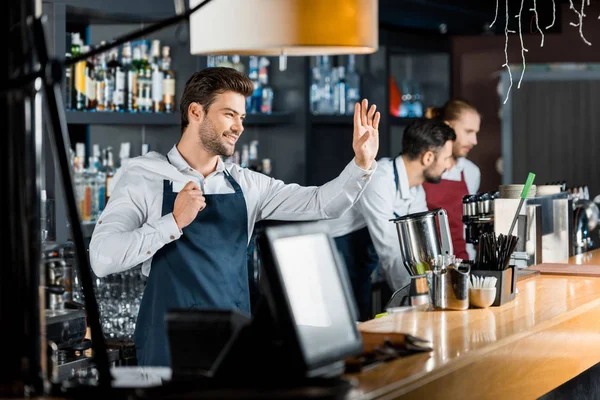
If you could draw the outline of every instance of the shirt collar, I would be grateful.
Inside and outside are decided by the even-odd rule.
[[[408,177],[405,164],[403,159],[401,155],[397,156],[394,161],[396,166],[398,174],[399,182],[398,188],[400,195],[402,199],[411,199],[411,189],[409,185]]]
[[[458,170],[462,172],[464,170],[465,166],[465,158],[463,157],[459,158],[458,158],[454,167],[452,168],[457,168]]]
[[[174,145],[167,155],[170,163],[178,169],[178,171],[188,171],[192,168],[183,157],[175,145]],[[219,156],[217,166],[215,172],[223,172],[225,168],[224,161]]]

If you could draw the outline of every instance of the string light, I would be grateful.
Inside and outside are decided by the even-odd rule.
[[[544,34],[542,30],[540,29],[539,24],[539,19],[537,11],[536,2],[536,0],[534,0],[533,3],[533,8],[529,10],[532,11],[533,11],[535,15],[535,20],[537,29],[541,34],[541,42],[540,47],[543,47],[544,43]]]
[[[505,105],[508,100],[509,96],[513,83],[511,70],[509,65],[508,54],[508,32],[509,34],[508,25],[509,16],[508,13],[508,0],[505,0],[506,2],[505,28],[505,46],[504,50],[505,54],[505,63],[502,67],[507,67],[510,83],[504,102]],[[497,0],[498,4],[499,0]]]
[[[505,3],[506,10],[505,15],[505,27],[504,31],[505,37],[505,46],[504,50],[505,56],[505,62],[501,68],[506,68],[509,76],[510,84],[506,94],[506,97],[503,103],[506,104],[513,85],[512,73],[509,65],[508,52],[508,34],[517,32],[508,29],[509,15],[508,0]],[[579,28],[579,33],[584,43],[590,46],[592,43],[587,40],[583,33],[583,18],[586,17],[585,10],[585,5],[590,6],[590,0],[582,0],[581,5],[581,9],[577,10],[573,4],[573,0],[569,0],[570,9],[577,14],[578,19],[578,23],[570,22],[570,25]],[[519,36],[521,47],[522,64],[523,66],[517,88],[520,88],[526,68],[526,60],[525,53],[529,51],[524,46],[522,30],[522,23],[521,19],[524,4],[524,0],[521,1],[519,13],[514,17],[518,19],[519,32]],[[528,11],[533,11],[535,15],[536,28],[541,33],[541,40],[540,47],[544,47],[545,35],[539,25],[539,15],[537,11],[537,1],[533,0],[533,7]],[[556,21],[556,0],[552,0],[552,22],[544,28],[547,30],[553,27]],[[497,21],[498,17],[499,4],[500,0],[496,0],[495,14],[493,22],[488,27],[492,28]],[[598,18],[600,21],[600,14]]]
[[[546,30],[554,26],[555,22],[556,11],[556,7],[555,0],[552,0],[553,10],[553,16],[552,23],[546,27]]]
[[[518,15],[515,17],[518,17],[519,34],[521,47],[521,51],[523,67],[519,81],[517,86],[520,90],[522,80],[525,72],[526,66],[525,52],[529,52],[528,51],[524,46],[522,33],[522,29],[521,18],[524,2],[524,0],[521,0],[521,4]]]
[[[583,32],[583,18],[585,15],[584,11],[585,1],[587,0],[582,0],[581,11],[580,13],[574,6],[573,1],[574,0],[569,0],[570,4],[570,9],[571,9],[577,14],[579,19],[579,23],[578,24],[571,22],[570,25],[575,27],[579,27],[579,32],[582,39],[586,44],[591,46],[591,42],[590,42],[584,37]]]

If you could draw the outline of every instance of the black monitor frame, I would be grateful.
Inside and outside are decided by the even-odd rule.
[[[336,250],[336,246],[325,225],[317,222],[303,222],[301,223],[290,223],[266,228],[263,234],[258,237],[266,285],[262,284],[263,295],[281,331],[282,338],[289,344],[290,350],[296,352],[293,357],[301,363],[308,376],[326,374],[326,370],[330,369],[334,375],[336,369],[343,368],[343,360],[350,356],[358,354],[362,351],[362,339],[355,322],[359,316],[354,302],[349,279],[344,262]],[[273,243],[278,239],[308,235],[323,234],[329,242],[348,309],[351,313],[350,318],[357,341],[328,354],[324,354],[316,359],[308,360],[302,350],[302,345],[289,298],[286,292],[279,261],[275,255]]]

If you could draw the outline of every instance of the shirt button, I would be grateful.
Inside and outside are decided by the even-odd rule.
[[[364,174],[362,178],[366,180],[367,179],[371,176],[368,174]]]
[[[98,224],[102,224],[102,221],[100,220],[99,219]]]
[[[174,240],[175,238],[172,234],[170,237],[171,240]]]
[[[151,254],[151,251],[147,251],[147,254]]]
[[[193,169],[191,168],[188,169],[189,172],[193,172]]]

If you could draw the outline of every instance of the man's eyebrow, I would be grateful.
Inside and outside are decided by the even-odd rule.
[[[222,111],[225,110],[230,111],[235,114],[238,115],[239,115],[241,114],[237,111],[228,107],[226,107],[222,109]],[[245,115],[244,113],[242,116]]]

